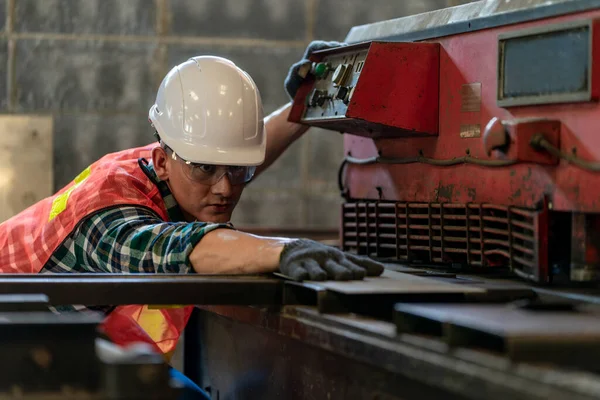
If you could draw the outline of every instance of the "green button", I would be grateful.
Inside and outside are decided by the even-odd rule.
[[[325,63],[318,63],[315,68],[315,74],[317,77],[321,77],[325,76],[329,69],[328,65]]]

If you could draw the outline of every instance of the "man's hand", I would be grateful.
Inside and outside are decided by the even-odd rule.
[[[297,91],[305,78],[298,74],[299,69],[308,62],[311,54],[316,51],[331,48],[343,46],[346,44],[344,43],[332,41],[328,42],[324,41],[312,41],[306,49],[302,59],[296,63],[292,65],[284,82],[284,86],[287,93],[291,100],[293,101]]]
[[[384,265],[367,257],[350,254],[312,240],[301,239],[286,243],[280,257],[280,271],[287,276],[295,280],[313,280],[320,281],[328,279],[337,280],[359,280],[367,276],[380,276],[384,270]]]

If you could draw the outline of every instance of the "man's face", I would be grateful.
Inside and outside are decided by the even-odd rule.
[[[183,212],[187,221],[191,222],[196,220],[204,222],[224,223],[230,221],[232,213],[242,194],[245,184],[232,184],[228,175],[224,174],[217,182],[200,183],[196,177],[197,173],[211,173],[211,165],[201,170],[194,170],[192,174],[189,166],[183,160],[171,158],[171,151],[160,148],[155,148],[152,153],[154,166],[157,174],[160,179],[167,182],[172,193]],[[216,177],[222,174],[216,173]]]

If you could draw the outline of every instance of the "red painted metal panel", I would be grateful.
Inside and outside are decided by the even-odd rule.
[[[415,133],[437,135],[438,131],[439,56],[439,44],[388,43],[372,42],[365,64],[346,113],[348,117],[400,128]]]
[[[485,151],[480,135],[488,122],[495,116],[505,121],[520,118],[545,118],[560,121],[560,149],[564,152],[577,154],[581,159],[600,162],[600,129],[597,122],[600,117],[600,104],[591,102],[501,108],[496,105],[498,50],[498,35],[505,32],[562,22],[600,18],[600,9],[567,16],[452,36],[429,41],[441,44],[440,55],[439,136],[428,138],[383,138],[375,139],[345,135],[345,151],[358,158],[372,157],[378,155],[397,158],[422,156],[433,159],[451,159],[468,155],[485,160],[491,159]],[[490,167],[468,164],[441,167],[421,163],[399,164],[348,165],[345,180],[351,198],[392,200],[410,202],[489,203],[539,209],[546,197],[553,210],[600,212],[600,196],[594,189],[600,186],[600,173],[585,170],[561,160],[557,165],[544,165],[528,162],[502,167]],[[599,29],[593,29],[592,97],[597,97],[599,92],[600,70]],[[388,107],[402,106],[407,100],[402,99]],[[471,106],[479,101],[479,107]],[[477,97],[480,90],[480,101]]]
[[[592,37],[592,53],[594,59],[600,59],[600,20],[594,20],[592,24],[593,28]],[[600,99],[600,62],[596,62],[592,64],[592,76],[597,79],[592,79],[592,99]]]

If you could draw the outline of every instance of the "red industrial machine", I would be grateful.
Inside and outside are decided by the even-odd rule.
[[[252,289],[265,301],[270,289],[274,300],[263,307],[226,307],[209,305],[247,300],[246,294],[235,300],[221,297],[205,300],[186,332],[186,359],[201,360],[202,365],[185,370],[208,386],[216,399],[235,388],[236,398],[284,399],[470,399],[556,399],[600,399],[600,290],[600,195],[600,137],[593,120],[600,115],[598,100],[600,80],[600,0],[488,0],[351,28],[342,47],[315,52],[301,71],[307,78],[297,93],[290,116],[292,121],[328,129],[323,135],[343,133],[345,156],[338,173],[341,192],[341,246],[346,250],[390,261],[381,277],[347,282],[282,280],[274,287],[269,279]],[[571,287],[541,287],[568,278]],[[396,1],[398,14],[407,9],[406,2]],[[227,282],[231,289],[242,282]]]
[[[420,263],[488,268],[507,267],[517,275],[542,284],[564,278],[575,282],[600,280],[600,190],[600,129],[595,122],[600,116],[600,8],[590,7],[543,19],[529,18],[522,23],[502,24],[470,32],[471,24],[461,33],[417,41],[386,39],[361,41],[313,54],[308,77],[296,96],[290,120],[345,133],[344,144],[346,157],[340,171],[340,186],[343,194],[341,241],[343,249],[379,258]]]

